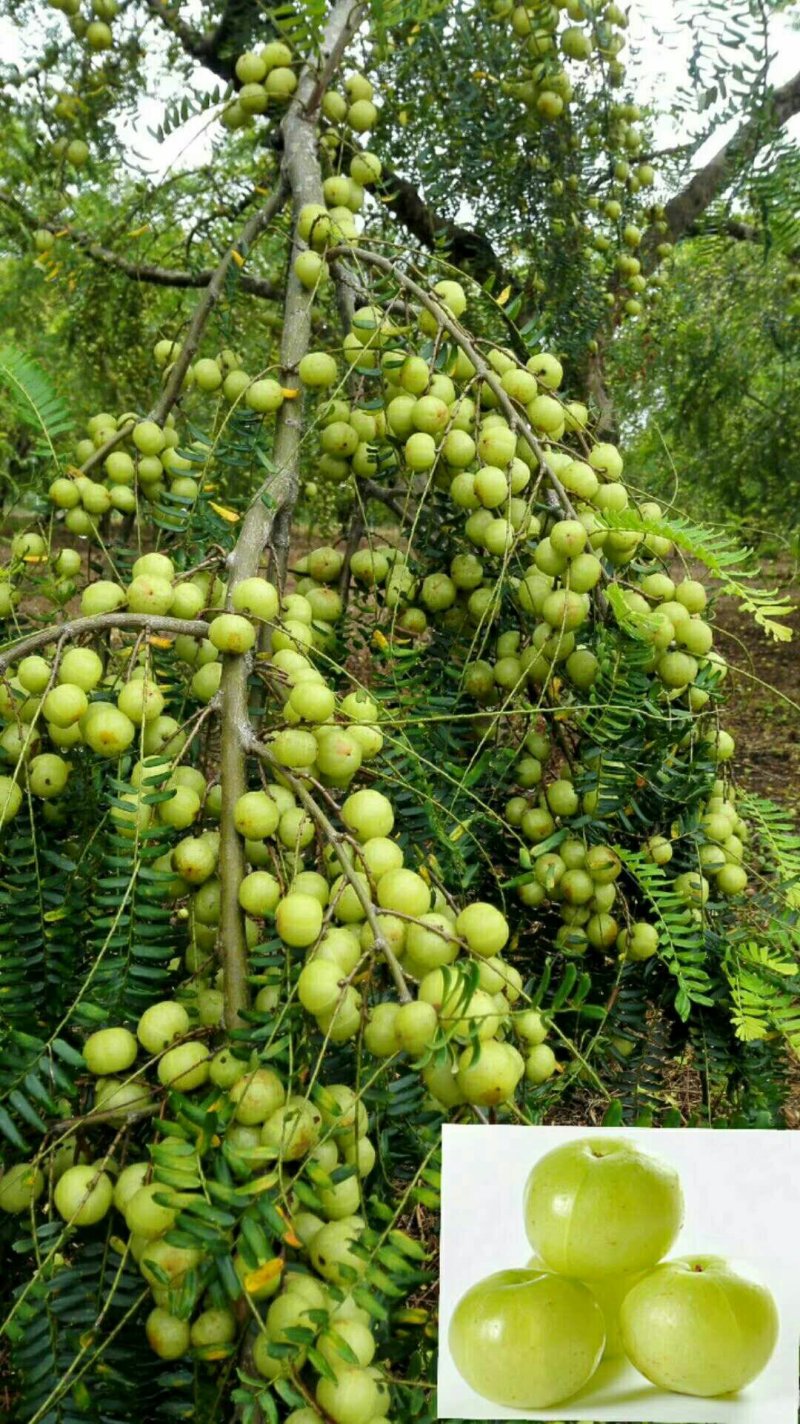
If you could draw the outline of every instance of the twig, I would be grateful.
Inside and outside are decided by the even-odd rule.
[[[39,630],[20,639],[0,652],[0,675],[12,663],[36,648],[56,639],[71,639],[80,637],[83,633],[95,633],[108,629],[127,628],[161,632],[176,636],[181,635],[205,637],[209,630],[209,623],[201,619],[193,620],[172,618],[167,615],[159,615],[144,613],[114,612],[105,614],[90,615]]]

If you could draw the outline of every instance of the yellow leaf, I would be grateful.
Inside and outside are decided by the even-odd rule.
[[[135,238],[150,231],[150,224],[146,223],[135,229],[131,230],[127,235],[131,238]]]
[[[244,1277],[244,1285],[247,1292],[252,1295],[280,1275],[284,1263],[282,1257],[276,1257],[267,1261],[252,1271],[248,1272]]]
[[[374,645],[383,650],[389,647],[389,643],[385,635],[379,630],[375,630],[372,640]]]
[[[232,259],[239,268],[243,267],[245,260],[244,256],[235,249],[232,252]]]
[[[163,649],[167,649],[173,646],[174,639],[172,638],[161,635],[157,636],[153,635],[148,640],[149,645],[152,646]]]
[[[258,195],[267,196],[272,191],[269,189],[261,186],[255,185],[254,190]]]
[[[293,400],[297,398],[300,393],[298,388],[292,388],[282,387],[281,392],[284,398],[288,400]]]
[[[27,564],[39,564],[47,562],[47,555],[45,554],[40,555],[32,554],[23,555],[23,561]]]
[[[248,1195],[259,1194],[272,1189],[276,1184],[278,1180],[278,1174],[274,1172],[258,1178],[256,1178],[244,1184],[239,1190]]]
[[[407,125],[409,118],[408,112],[405,108],[399,112],[398,117],[398,121],[401,127],[405,127]]]
[[[408,1325],[416,1325],[420,1326],[426,1324],[429,1318],[429,1312],[421,1308],[410,1308],[396,1313],[393,1317],[393,1321],[399,1324]]]
[[[290,1226],[284,1234],[282,1238],[283,1242],[289,1246],[297,1249],[301,1248],[303,1243],[302,1243]]]
[[[765,629],[775,640],[783,642],[790,642],[793,638],[793,634],[792,629],[769,618],[757,619]]]
[[[511,294],[511,286],[508,284],[498,296],[496,300],[498,305],[503,306],[507,303]]]
[[[212,510],[220,517],[230,523],[235,523],[239,521],[240,515],[236,512],[228,508],[209,501]]]

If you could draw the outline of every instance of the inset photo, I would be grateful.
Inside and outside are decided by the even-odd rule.
[[[690,1424],[797,1424],[800,1315],[800,1229],[796,1185],[800,1171],[800,1135],[792,1132],[454,1125],[444,1127],[438,1390],[438,1418],[460,1420],[535,1419]]]

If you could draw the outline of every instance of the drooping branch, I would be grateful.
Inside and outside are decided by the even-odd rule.
[[[239,1025],[248,1002],[246,941],[243,915],[238,900],[238,889],[246,869],[242,842],[234,824],[234,806],[246,788],[245,754],[251,733],[248,711],[248,660],[234,657],[225,660],[221,681],[222,800],[220,830],[220,938],[224,973],[225,1019],[229,1029]],[[321,48],[319,67],[307,63],[281,125],[283,144],[282,180],[292,197],[295,233],[297,216],[304,205],[323,201],[316,133],[318,106],[324,86],[339,64],[345,48],[360,23],[364,7],[356,0],[337,0],[330,13]],[[278,576],[282,577],[288,551],[289,517],[296,502],[299,483],[298,464],[302,427],[300,409],[294,401],[287,398],[278,413],[272,456],[273,471],[258,491],[243,520],[239,538],[228,562],[228,601],[240,581],[258,574],[268,542],[281,536],[286,548],[277,551]],[[301,285],[293,269],[298,246],[295,234],[290,255],[281,344],[282,385],[286,388],[297,387],[299,365],[309,346],[314,293]]]
[[[526,417],[509,397],[496,372],[490,367],[458,321],[445,306],[387,258],[369,250],[357,247],[331,249],[329,257],[341,259],[349,254],[367,267],[372,266],[387,273],[417,301],[430,312],[471,362],[478,376],[490,389],[511,428],[525,439],[545,473],[562,509],[572,518],[576,517],[573,506],[561,481],[553,468],[542,443]]]
[[[392,976],[401,1002],[411,1002],[412,998],[401,966],[381,929],[378,910],[363,880],[346,855],[340,857],[343,876],[349,883],[363,910],[374,940],[374,948],[383,958]],[[336,827],[315,799],[301,777],[278,765],[268,748],[253,737],[248,748],[269,765],[274,772],[282,776],[313,822],[328,846],[338,851],[347,839]]]
[[[184,337],[180,353],[173,366],[162,393],[153,411],[153,419],[162,424],[178,397],[186,373],[198,347],[203,332],[213,309],[222,295],[227,274],[233,261],[240,263],[245,260],[252,246],[284,204],[288,190],[286,183],[281,179],[272,195],[248,221],[239,235],[230,246],[212,275],[196,308],[187,333]]]

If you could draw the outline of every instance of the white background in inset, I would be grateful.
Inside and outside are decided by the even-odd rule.
[[[792,1132],[481,1126],[444,1126],[438,1417],[445,1419],[505,1419],[635,1421],[662,1424],[798,1424],[798,1336],[800,1332],[800,1213],[797,1209],[797,1183],[800,1178],[800,1135]],[[532,1252],[523,1225],[523,1192],[530,1169],[546,1153],[565,1142],[594,1136],[623,1137],[669,1162],[679,1173],[685,1200],[685,1223],[669,1257],[703,1252],[746,1263],[772,1291],[780,1314],[781,1332],[776,1350],[764,1373],[739,1395],[716,1399],[701,1399],[659,1391],[623,1360],[604,1363],[587,1387],[564,1406],[538,1411],[508,1409],[481,1398],[459,1376],[447,1347],[448,1325],[457,1302],[469,1287],[497,1270],[524,1267]]]

